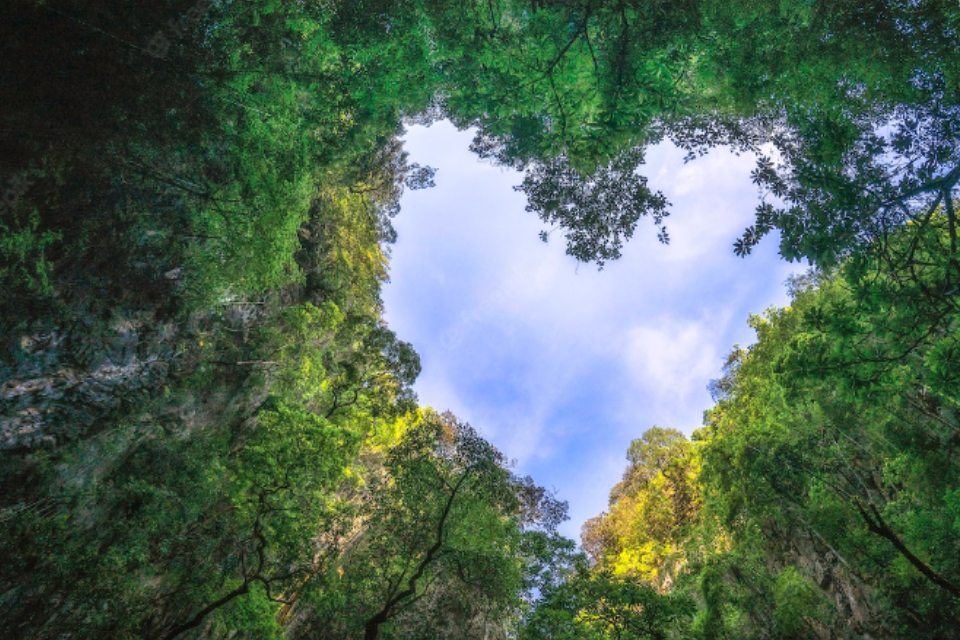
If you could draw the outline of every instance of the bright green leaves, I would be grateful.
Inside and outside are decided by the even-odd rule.
[[[277,391],[288,397],[295,398],[306,406],[321,407],[333,383],[331,370],[340,359],[340,351],[343,347],[336,338],[343,328],[344,315],[333,302],[327,302],[320,308],[308,303],[288,308],[284,314],[282,329],[276,338],[280,343],[278,358],[281,367]]]
[[[263,489],[278,492],[288,490],[305,493],[305,504],[322,504],[323,493],[335,487],[342,477],[342,470],[354,457],[360,442],[359,434],[335,425],[325,418],[299,408],[275,402],[271,407],[258,413],[256,423],[250,435],[241,435],[240,451],[235,461],[230,464],[237,469],[232,474],[238,483],[237,496],[243,496]]]
[[[652,587],[634,579],[618,577],[603,571],[589,571],[581,567],[561,584],[546,591],[535,609],[525,621],[520,637],[524,640],[611,640],[625,638],[640,640],[659,640],[682,637],[684,625],[692,614],[695,606],[691,600],[677,594],[661,595]]]
[[[155,361],[167,377],[94,412],[96,428],[53,450],[5,463],[0,611],[14,634],[33,637],[162,637],[178,630],[213,635],[333,637],[451,638],[524,635],[530,638],[795,637],[807,634],[942,637],[956,629],[960,507],[955,451],[960,431],[956,191],[958,168],[957,9],[942,2],[567,0],[269,2],[155,2],[132,11],[121,3],[11,4],[0,23],[21,30],[4,41],[11,94],[5,100],[3,173],[15,177],[5,186],[0,275],[7,288],[3,319],[49,336],[51,356],[11,345],[5,367],[33,376],[90,376],[89,327],[113,322],[137,343],[123,358]],[[404,116],[477,127],[476,152],[527,172],[520,189],[548,228],[557,228],[577,260],[616,260],[644,215],[662,230],[668,204],[639,174],[645,147],[668,137],[694,155],[718,144],[763,153],[753,181],[768,196],[735,251],[744,255],[767,234],[779,231],[782,256],[840,267],[796,288],[792,307],[753,320],[759,342],[731,356],[706,427],[691,441],[670,430],[652,429],[630,447],[628,471],[612,493],[610,511],[587,525],[583,543],[598,565],[592,571],[553,530],[565,509],[529,480],[513,477],[501,456],[465,424],[414,410],[418,357],[384,325],[380,295],[400,192],[429,184],[431,173],[408,163],[398,138]],[[140,46],[158,37],[171,46],[163,54]],[[16,396],[12,411],[41,416]]]
[[[722,378],[711,385],[717,402],[692,442],[669,430],[652,429],[630,446],[628,472],[611,493],[611,510],[586,524],[582,543],[602,570],[696,600],[697,612],[687,632],[705,638],[807,637],[865,629],[879,635],[937,638],[955,625],[960,567],[956,561],[956,491],[960,475],[954,452],[958,431],[954,377],[957,276],[948,220],[932,211],[929,217],[858,251],[833,272],[819,272],[791,281],[792,305],[750,318],[758,341],[730,355]]]
[[[947,26],[951,12],[939,4],[916,6],[846,2],[837,6],[803,0],[766,3],[676,2],[622,2],[614,4],[585,0],[571,3],[471,5],[472,12],[460,18],[478,25],[474,32],[440,31],[462,55],[443,61],[445,110],[460,126],[476,126],[480,132],[474,148],[482,155],[528,171],[525,186],[535,182],[550,163],[567,163],[587,192],[601,166],[667,136],[695,155],[713,146],[729,145],[778,158],[755,176],[763,194],[756,220],[735,247],[744,256],[772,229],[779,230],[783,257],[830,266],[930,205],[945,185],[950,194],[956,185],[957,91],[944,79],[955,73],[957,55],[944,49],[952,39]],[[559,217],[559,226],[588,236],[601,246],[617,233],[600,225],[577,230],[576,219]],[[605,219],[625,218],[629,209],[614,200],[596,204]],[[587,243],[575,240],[570,253],[581,260],[603,260],[614,255],[576,249]]]
[[[673,583],[678,560],[682,565],[681,550],[692,525],[699,519],[700,503],[700,489],[698,485],[699,461],[695,446],[678,431],[653,427],[632,443],[628,455],[630,464],[621,481],[611,491],[609,512],[586,522],[583,529],[583,546],[598,566],[609,570],[618,576],[625,576],[658,586]]]
[[[865,603],[853,613],[838,605],[838,620],[853,614],[861,624],[882,628],[887,623],[877,598],[909,599],[918,610],[940,609],[945,614],[920,622],[898,611],[917,637],[935,637],[954,606],[947,584],[958,575],[949,537],[953,524],[946,501],[959,479],[957,465],[942,449],[957,431],[951,420],[952,392],[942,393],[927,381],[939,375],[936,365],[940,352],[949,355],[956,310],[951,297],[935,293],[948,288],[952,277],[939,266],[950,256],[926,254],[923,266],[892,260],[865,274],[859,261],[850,261],[839,274],[818,276],[816,282],[796,290],[791,307],[754,322],[759,342],[742,355],[722,386],[727,394],[712,412],[703,452],[705,505],[723,517],[738,546],[756,543],[750,529],[756,527],[768,537],[767,558],[788,565],[773,584],[772,624],[797,630],[823,617],[809,615],[813,593],[804,581],[823,582],[823,570],[816,563],[830,562],[831,582],[821,587],[831,600],[839,583],[851,589],[863,579],[877,592],[858,596]],[[887,239],[887,257],[899,255],[906,244],[917,256],[942,229],[932,228],[919,235],[917,229],[905,230]],[[794,560],[784,556],[783,545],[793,545],[798,555]],[[808,612],[797,619],[790,611]]]
[[[814,584],[794,567],[787,567],[777,577],[773,587],[774,608],[773,617],[776,632],[785,637],[801,637],[816,630],[810,622],[821,617],[812,614],[823,607],[823,597]]]
[[[44,296],[52,294],[52,264],[46,255],[62,238],[61,234],[52,230],[39,230],[40,218],[36,210],[24,215],[25,220],[20,220],[21,212],[11,211],[4,211],[4,219],[0,221],[0,282],[9,284],[7,288],[11,290],[22,288],[35,295]],[[7,208],[8,203],[3,203],[2,207]]]
[[[378,450],[382,463],[368,466],[368,484],[361,488],[363,505],[352,539],[328,564],[331,570],[312,597],[315,609],[305,613],[313,627],[327,630],[336,637],[349,637],[359,629],[383,638],[421,637],[456,638],[482,633],[483,625],[504,629],[516,618],[527,571],[522,546],[523,528],[540,522],[524,522],[520,515],[545,510],[549,499],[543,491],[532,491],[503,468],[504,458],[469,427],[447,416],[425,412],[415,421],[406,425],[394,445]]]

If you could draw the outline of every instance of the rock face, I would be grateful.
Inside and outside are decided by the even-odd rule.
[[[242,345],[248,339],[250,330],[279,307],[262,301],[252,305],[228,305],[177,321],[160,319],[154,309],[119,314],[107,322],[86,315],[57,325],[48,325],[28,331],[11,332],[9,341],[0,352],[0,451],[25,451],[51,447],[93,435],[114,425],[133,409],[143,409],[151,399],[161,398],[168,387],[193,372],[210,356],[203,353],[204,339],[215,333],[224,334]],[[234,370],[223,378],[244,378],[253,372]],[[231,387],[237,380],[224,381],[224,385],[214,384],[207,391],[216,394],[220,386]]]
[[[785,538],[785,544],[777,544],[771,557],[777,558],[777,566],[773,567],[776,573],[790,566],[796,567],[799,571],[817,585],[835,615],[835,623],[809,618],[810,630],[818,639],[829,640],[840,638],[867,640],[891,636],[887,626],[887,617],[875,596],[873,588],[858,576],[840,554],[821,539],[817,533],[800,528]]]
[[[133,399],[139,399],[161,387],[174,366],[177,332],[172,325],[151,322],[151,317],[123,318],[103,326],[81,322],[20,335],[0,366],[5,375],[0,390],[0,450],[20,450],[51,446],[80,437],[96,429],[98,423]]]
[[[199,369],[207,369],[208,377],[191,402],[198,407],[208,400],[222,409],[222,396],[234,396],[256,371],[254,367],[237,367],[236,362],[253,362],[249,350],[257,348],[250,336],[276,319],[287,307],[306,301],[319,302],[325,297],[319,263],[322,254],[316,220],[317,208],[311,209],[311,221],[300,229],[297,262],[307,276],[305,285],[296,283],[243,300],[227,295],[190,312],[175,304],[170,282],[181,277],[182,267],[162,270],[163,260],[153,265],[155,273],[145,286],[137,288],[129,269],[121,265],[110,277],[131,285],[125,296],[118,299],[102,274],[89,269],[65,275],[56,285],[57,299],[50,307],[20,308],[6,300],[0,319],[0,452],[23,452],[54,447],[108,430],[132,410],[141,410]],[[161,413],[179,412],[178,407],[153,407]],[[247,388],[257,398],[262,391]]]

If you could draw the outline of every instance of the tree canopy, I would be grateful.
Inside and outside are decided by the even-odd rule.
[[[960,9],[954,0],[471,0],[161,1],[147,3],[14,0],[0,6],[0,328],[0,616],[12,637],[203,638],[207,637],[434,638],[943,638],[956,633],[960,595],[958,433],[960,256],[956,217],[960,162]],[[412,387],[422,365],[415,351],[386,325],[381,296],[401,193],[433,185],[435,169],[410,163],[400,140],[406,123],[445,119],[476,132],[471,149],[481,158],[523,171],[518,189],[545,226],[541,238],[562,236],[573,259],[602,265],[621,256],[645,216],[667,243],[670,204],[642,169],[649,147],[670,140],[693,161],[718,146],[755,156],[756,219],[731,249],[743,257],[772,234],[785,260],[808,260],[814,270],[792,282],[792,303],[751,319],[757,343],[731,352],[704,425],[689,438],[671,428],[650,428],[631,444],[624,479],[611,490],[609,510],[586,523],[581,552],[555,532],[566,506],[531,479],[517,476],[503,456],[464,421],[419,406]]]

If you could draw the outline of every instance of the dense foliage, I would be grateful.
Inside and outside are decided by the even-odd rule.
[[[960,467],[955,454],[960,431],[957,374],[960,369],[956,253],[951,253],[944,215],[934,215],[923,232],[907,229],[889,238],[889,256],[912,254],[911,261],[875,265],[867,255],[856,255],[835,271],[795,280],[792,305],[752,319],[759,339],[753,346],[731,352],[724,377],[713,383],[717,403],[691,441],[676,431],[653,428],[631,445],[625,478],[611,493],[610,511],[586,524],[583,543],[598,568],[651,585],[673,598],[685,595],[697,602],[696,614],[679,638],[873,637],[950,638],[958,623],[960,590],[958,494]]]
[[[954,0],[674,0],[258,0],[162,0],[146,3],[13,0],[0,7],[0,288],[0,617],[13,637],[591,638],[950,637],[960,618],[960,492],[955,450],[960,438],[960,251],[957,240],[956,187],[960,179],[960,10]],[[399,140],[404,122],[445,118],[477,132],[472,148],[479,156],[523,170],[528,209],[565,237],[571,256],[600,264],[617,258],[645,215],[666,243],[669,203],[640,173],[647,147],[666,138],[696,157],[719,145],[756,154],[757,216],[733,249],[743,255],[774,231],[785,259],[809,259],[817,270],[795,283],[792,305],[754,319],[758,343],[732,352],[704,427],[690,439],[673,430],[653,428],[631,446],[627,473],[611,494],[610,510],[585,526],[582,555],[554,532],[565,508],[531,480],[514,476],[499,453],[458,419],[418,407],[411,386],[421,367],[416,353],[384,324],[380,297],[400,194],[432,185],[433,169],[409,163]]]

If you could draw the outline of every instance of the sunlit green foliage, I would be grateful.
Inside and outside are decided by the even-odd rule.
[[[794,280],[792,305],[752,318],[757,344],[731,353],[724,377],[712,385],[718,401],[691,443],[677,432],[653,428],[631,446],[625,479],[611,493],[611,511],[587,523],[583,543],[601,569],[633,575],[669,592],[693,596],[699,605],[689,633],[706,638],[825,637],[865,632],[880,637],[942,637],[956,626],[960,578],[956,500],[960,469],[953,452],[959,428],[955,385],[959,271],[948,219],[935,213],[919,229],[907,228],[887,238],[884,247],[866,246],[836,270]],[[679,510],[677,496],[683,497],[688,510]]]
[[[693,445],[680,432],[654,427],[632,443],[628,452],[629,466],[622,481],[611,490],[610,512],[587,522],[583,531],[583,545],[596,564],[618,575],[632,576],[651,584],[668,585],[683,561],[681,546],[700,511],[700,489],[698,485],[699,461]]]
[[[617,577],[605,571],[590,570],[581,565],[576,572],[568,576],[563,583],[547,591],[530,616],[525,621],[521,637],[525,640],[609,640],[627,638],[638,640],[663,640],[686,637],[684,630],[694,609],[693,601],[679,594],[660,595],[652,586],[634,578]]]
[[[960,270],[955,199],[960,177],[960,9],[949,1],[487,0],[319,0],[315,2],[168,0],[146,3],[15,0],[0,7],[3,112],[0,124],[1,421],[0,618],[15,637],[66,637],[579,638],[949,637],[960,619],[960,477],[954,454],[960,431]],[[408,163],[399,138],[405,118],[428,122],[441,117],[476,130],[475,153],[521,171],[528,209],[565,240],[573,258],[600,263],[617,258],[645,215],[666,234],[667,200],[640,173],[648,146],[669,138],[695,157],[721,144],[756,154],[757,218],[733,248],[743,255],[774,231],[785,259],[807,259],[821,269],[795,282],[791,306],[752,319],[759,341],[732,353],[704,428],[690,440],[673,430],[651,428],[630,446],[628,472],[612,492],[609,512],[589,522],[583,536],[590,563],[554,532],[565,509],[534,482],[511,475],[502,456],[465,424],[418,409],[411,386],[421,367],[416,353],[384,324],[380,297],[400,194],[432,183],[433,170]]]

